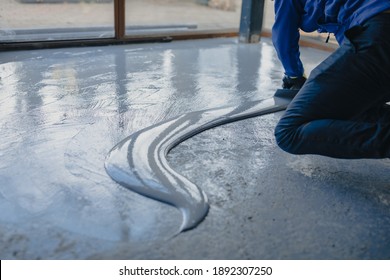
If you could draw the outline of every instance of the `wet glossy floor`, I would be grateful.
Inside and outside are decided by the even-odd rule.
[[[373,259],[390,257],[390,160],[337,160],[316,156],[291,156],[278,149],[273,138],[273,129],[280,115],[276,113],[225,125],[199,134],[174,148],[167,157],[171,167],[196,184],[207,194],[210,209],[205,219],[195,228],[175,236],[182,222],[181,213],[176,208],[145,197],[124,188],[110,178],[104,168],[104,161],[110,149],[127,136],[139,130],[188,112],[223,106],[232,106],[271,97],[280,84],[283,73],[270,41],[264,38],[260,44],[238,44],[235,39],[214,39],[154,44],[10,52],[0,53],[0,156],[0,259],[76,259],[99,258],[196,259]],[[302,58],[308,72],[329,53],[302,48]]]

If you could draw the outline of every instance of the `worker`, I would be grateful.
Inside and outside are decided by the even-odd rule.
[[[275,0],[275,22],[272,29],[272,40],[285,72],[282,82],[285,89],[299,89],[298,94],[294,97],[275,128],[276,141],[280,148],[292,154],[315,154],[338,158],[352,159],[359,158],[390,158],[390,105],[386,104],[390,99],[390,0]],[[319,31],[334,35],[339,45],[338,49],[315,68],[306,79],[298,45],[300,37],[299,29],[306,32]]]

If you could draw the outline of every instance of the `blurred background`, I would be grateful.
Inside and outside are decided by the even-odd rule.
[[[115,36],[114,0],[3,0],[0,9],[0,41],[9,42],[43,40],[68,39],[109,38]],[[171,33],[187,31],[190,33],[194,31],[215,31],[238,32],[240,21],[242,0],[125,0],[126,35],[143,35],[163,33]],[[264,29],[270,29],[273,21],[273,4],[272,0],[266,0],[265,7]]]

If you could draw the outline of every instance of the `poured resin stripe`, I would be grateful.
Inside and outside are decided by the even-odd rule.
[[[250,102],[236,106],[219,108],[188,113],[141,130],[129,136],[116,145],[109,153],[105,162],[105,168],[111,178],[126,188],[148,197],[177,207],[182,213],[183,220],[179,232],[193,228],[199,224],[208,213],[209,206],[205,192],[195,184],[171,168],[167,161],[166,156],[172,148],[189,138],[201,132],[214,127],[236,121],[279,111],[286,108],[296,91],[292,92],[284,92],[283,98],[276,95],[272,98],[260,101]]]

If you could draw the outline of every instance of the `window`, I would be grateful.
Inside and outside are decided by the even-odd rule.
[[[111,38],[115,36],[114,19],[114,0],[1,0],[0,13],[0,42],[17,42],[36,41],[59,40],[102,38]]]
[[[217,33],[223,31],[238,32],[241,12],[241,6],[242,0],[1,0],[0,13],[0,43],[47,42],[54,41],[96,39],[123,39],[142,36],[153,36],[209,32]],[[122,35],[118,30],[122,30]]]
[[[242,0],[126,0],[126,35],[129,36],[143,34],[171,34],[187,32],[208,32],[229,31],[238,32],[241,13],[241,6]]]

